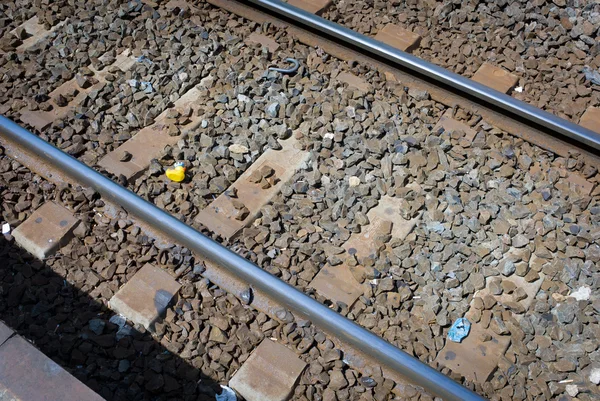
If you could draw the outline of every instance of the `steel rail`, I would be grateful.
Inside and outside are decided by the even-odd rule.
[[[405,377],[411,382],[422,387],[427,391],[448,401],[481,401],[483,398],[439,372],[305,294],[189,226],[57,148],[5,117],[0,116],[0,135],[37,156],[81,184],[93,188],[105,198],[117,204],[152,227],[161,231],[196,253],[225,268],[256,289],[262,291],[292,311],[307,318],[322,330],[332,333],[341,340],[370,356],[374,357],[384,365]]]
[[[262,7],[280,16],[285,17],[319,32],[343,41],[349,47],[356,47],[394,63],[472,96],[522,118],[530,122],[544,127],[556,133],[600,151],[600,134],[549,113],[517,99],[431,63],[367,36],[278,0],[243,0],[242,3],[252,3]]]

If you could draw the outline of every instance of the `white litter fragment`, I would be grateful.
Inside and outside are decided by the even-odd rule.
[[[234,391],[229,387],[221,385],[222,390],[221,394],[216,395],[216,401],[237,401],[237,397]]]
[[[590,381],[595,384],[600,384],[600,368],[593,368],[590,373],[589,378]]]
[[[155,90],[154,89],[151,82],[145,81],[139,81],[135,79],[131,79],[126,81],[131,87],[140,89],[146,93],[151,93]]]
[[[565,388],[566,392],[572,397],[575,397],[578,393],[579,392],[578,387],[577,385],[567,385]]]
[[[2,226],[2,234],[5,234],[10,233],[11,229],[10,224],[8,223],[4,223]]]
[[[335,135],[332,133],[327,133],[324,135],[324,139],[334,139]]]
[[[515,92],[522,93],[523,91],[523,87],[517,87],[513,90],[515,90]]]
[[[569,296],[574,298],[579,301],[584,300],[589,300],[589,299],[591,295],[591,289],[588,287],[582,286],[577,289],[570,294]]]

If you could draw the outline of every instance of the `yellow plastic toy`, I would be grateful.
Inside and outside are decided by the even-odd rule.
[[[172,181],[176,182],[180,182],[184,180],[185,178],[185,173],[186,169],[183,162],[176,162],[172,168],[168,168],[165,173],[168,178]]]

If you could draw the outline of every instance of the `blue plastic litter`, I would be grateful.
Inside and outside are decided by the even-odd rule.
[[[586,79],[592,82],[592,83],[596,85],[600,85],[600,71],[598,70],[594,70],[588,67],[589,66],[584,66],[583,71],[584,74]]]
[[[215,395],[216,401],[237,401],[237,397],[234,391],[230,388],[226,386],[221,385],[222,390],[221,394],[219,394]]]
[[[153,61],[146,57],[147,56],[142,55],[138,57],[136,61],[140,63],[144,63],[148,65],[152,65],[153,63]]]
[[[460,343],[465,337],[467,337],[470,331],[471,323],[465,318],[458,318],[452,325],[449,331],[448,335],[448,339],[454,342]]]

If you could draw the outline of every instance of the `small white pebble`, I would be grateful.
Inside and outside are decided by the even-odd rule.
[[[244,154],[248,152],[249,150],[246,146],[239,144],[233,144],[229,146],[229,151],[232,153],[240,154]]]
[[[569,296],[574,298],[579,301],[584,300],[589,300],[589,299],[591,295],[591,290],[589,287],[581,286],[570,294]]]
[[[327,133],[324,135],[324,139],[334,139],[335,135],[332,133]]]
[[[9,223],[4,223],[2,226],[2,234],[5,234],[10,233],[11,229]]]
[[[577,385],[568,385],[565,387],[567,394],[568,394],[572,397],[575,397],[578,393],[579,392],[578,387]]]
[[[517,87],[513,90],[515,90],[515,92],[522,93],[523,91],[523,87]]]
[[[593,368],[590,373],[589,379],[592,383],[596,384],[600,384],[600,368]]]
[[[349,179],[349,183],[350,187],[357,187],[359,184],[360,186],[360,178],[355,176],[351,176]]]

